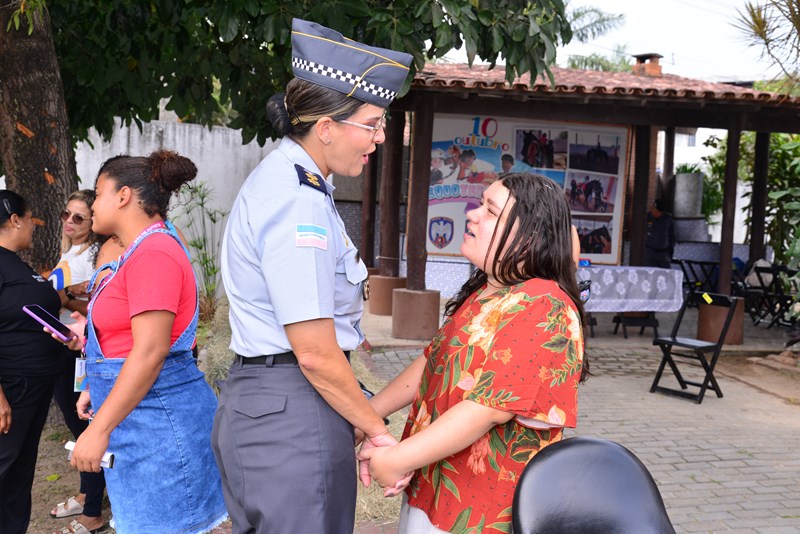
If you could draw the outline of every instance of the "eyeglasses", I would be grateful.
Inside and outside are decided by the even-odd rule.
[[[382,130],[385,126],[387,116],[385,111],[384,113],[375,125],[368,125],[350,121],[346,120],[341,120],[337,121],[337,122],[370,131],[372,131],[371,139],[374,140],[377,135],[378,131]]]
[[[60,217],[63,222],[68,222],[71,218],[73,223],[77,225],[82,225],[85,221],[89,219],[89,218],[77,213],[72,213],[67,210],[63,210],[60,215]]]

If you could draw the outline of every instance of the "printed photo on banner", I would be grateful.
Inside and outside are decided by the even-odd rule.
[[[429,253],[443,255],[460,255],[460,249],[467,222],[466,213],[480,205],[482,193],[510,165],[507,158],[512,157],[510,144],[500,140],[498,120],[491,117],[472,117],[448,115],[436,115],[431,153],[428,218],[427,249]]]
[[[567,174],[565,195],[571,210],[575,212],[613,213],[616,195],[616,189],[618,181],[616,176],[610,176],[582,171],[569,171]]]
[[[612,243],[613,227],[611,215],[584,216],[573,216],[572,221],[578,232],[581,246],[581,254],[610,254],[612,251]]]
[[[582,254],[594,264],[618,264],[620,260],[622,207],[624,203],[624,169],[629,140],[629,131],[623,127],[564,122],[532,121],[528,122],[509,117],[456,115],[436,113],[434,119],[430,171],[427,238],[427,253],[432,256],[460,256],[469,211],[479,206],[484,189],[506,173],[536,173],[551,179],[563,191],[576,220],[581,220],[584,234],[596,233],[582,241]]]
[[[513,172],[532,172],[539,169],[559,169],[563,170],[567,168],[568,134],[567,130],[537,128],[533,129],[517,129],[515,136],[515,149],[516,165],[512,168]]]
[[[493,150],[477,147],[472,147],[444,142],[442,143],[434,143],[431,155],[431,185],[441,184],[478,183],[487,185],[496,180],[500,166],[499,158]]]
[[[587,131],[571,130],[569,136],[569,168],[587,170],[607,174],[620,174],[620,159],[621,143],[626,140],[618,134],[603,133],[596,131]]]

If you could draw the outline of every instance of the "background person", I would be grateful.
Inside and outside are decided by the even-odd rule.
[[[665,210],[664,202],[660,199],[656,199],[648,212],[646,217],[647,223],[645,242],[645,250],[644,265],[670,269],[676,241],[673,216]]]
[[[94,270],[93,259],[97,252],[98,246],[97,237],[91,229],[92,223],[91,219],[92,213],[91,206],[94,200],[94,191],[86,189],[74,192],[69,196],[65,209],[59,214],[63,224],[62,230],[61,258],[49,275],[49,279],[61,296],[62,306],[66,311],[61,317],[62,322],[71,322],[70,312],[78,311],[85,317],[89,298],[85,288]]]
[[[444,151],[440,149],[433,149],[431,153],[430,185],[442,184],[444,179],[443,174],[445,155]]]
[[[0,531],[4,534],[24,534],[27,530],[31,513],[31,492],[41,433],[46,420],[55,381],[69,356],[69,350],[42,331],[42,326],[21,310],[24,305],[37,304],[53,315],[58,316],[60,305],[59,295],[50,284],[17,256],[18,252],[30,248],[34,229],[32,213],[24,199],[14,192],[3,190],[0,194]]]
[[[363,45],[315,23],[294,19],[292,27],[292,62],[295,78],[288,83],[285,95],[274,95],[267,104],[268,117],[282,141],[247,178],[231,209],[222,247],[222,277],[230,303],[231,349],[237,354],[222,389],[214,428],[213,441],[234,533],[278,532],[349,533],[353,531],[356,493],[354,427],[362,431],[370,444],[396,443],[360,389],[346,356],[365,339],[359,327],[367,271],[335,207],[330,175],[359,176],[376,146],[384,141],[384,112],[407,77],[411,55]],[[324,74],[330,71],[347,72],[349,81]]]
[[[502,172],[505,173],[511,172],[515,162],[513,155],[506,153],[501,155],[501,164]]]
[[[60,216],[63,223],[62,232],[62,256],[48,278],[61,295],[62,312],[60,318],[65,324],[71,323],[70,311],[77,311],[85,316],[87,311],[86,287],[94,270],[93,258],[97,253],[97,237],[91,230],[92,205],[94,198],[94,190],[80,190],[71,194]],[[101,513],[105,482],[103,472],[80,472],[80,485],[78,494],[58,504],[49,514],[54,518],[64,518],[77,515],[76,521],[89,531],[101,528],[104,522]],[[73,351],[72,358],[65,359],[65,364],[55,384],[53,396],[63,415],[65,423],[76,440],[89,423],[79,418],[76,409],[79,394],[74,391],[75,358],[81,354]],[[74,530],[78,527],[71,524],[70,529]]]
[[[218,471],[211,452],[210,435],[217,400],[190,356],[198,318],[198,293],[191,263],[174,230],[164,222],[171,195],[198,173],[192,161],[163,149],[145,157],[118,156],[105,162],[97,175],[93,230],[98,234],[117,236],[126,251],[92,292],[88,318],[86,351],[89,392],[82,393],[78,405],[79,416],[94,420],[76,441],[72,462],[80,471],[99,471],[102,456],[107,449],[115,454],[115,467],[105,472],[115,529],[121,534],[132,532],[188,533],[209,531],[226,517]]]
[[[371,476],[383,486],[392,485],[410,470],[416,470],[407,491],[400,519],[400,533],[425,533],[481,531],[482,526],[508,533],[511,520],[510,510],[517,480],[529,460],[547,444],[561,440],[564,427],[575,427],[577,412],[577,383],[589,373],[583,353],[582,311],[576,279],[569,209],[562,189],[540,175],[513,173],[500,178],[483,193],[483,206],[468,212],[468,233],[461,247],[461,252],[477,269],[446,307],[447,319],[424,353],[371,401],[379,414],[387,415],[413,402],[401,444],[375,449],[365,442],[358,459],[368,461]]]

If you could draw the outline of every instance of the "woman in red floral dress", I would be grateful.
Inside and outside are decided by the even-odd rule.
[[[510,532],[512,500],[517,480],[527,463],[541,448],[562,438],[563,428],[576,426],[578,383],[588,376],[588,366],[583,353],[583,311],[576,282],[576,267],[572,257],[571,215],[561,187],[539,175],[513,173],[503,177],[484,190],[481,206],[469,212],[467,230],[460,252],[478,268],[446,307],[447,319],[423,354],[372,400],[375,410],[385,416],[413,402],[402,442],[392,447],[362,448],[359,455],[365,480],[366,472],[390,494],[403,485],[403,478],[414,472],[404,498],[400,521],[400,533]]]

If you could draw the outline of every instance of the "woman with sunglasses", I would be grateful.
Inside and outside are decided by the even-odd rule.
[[[95,197],[94,190],[78,190],[70,195],[60,217],[63,223],[61,257],[49,278],[61,297],[62,310],[61,321],[68,324],[74,321],[69,313],[77,311],[86,316],[88,301],[86,287],[94,270],[94,260],[98,247],[98,239],[92,230],[92,207]],[[52,518],[79,516],[64,529],[66,533],[92,531],[102,527],[104,523],[101,512],[105,483],[103,472],[80,472],[80,486],[78,494],[57,505],[49,512]],[[89,424],[78,417],[76,409],[79,393],[74,391],[74,360],[67,361],[54,387],[53,397],[62,412],[65,423],[76,440]],[[76,351],[72,356],[81,357]]]
[[[53,287],[18,256],[19,252],[30,248],[35,225],[32,213],[24,199],[13,191],[1,190],[0,195],[0,533],[21,534],[27,532],[31,511],[31,492],[41,433],[46,421],[56,377],[70,356],[68,350],[44,332],[41,325],[23,311],[23,306],[37,304],[57,317],[60,306],[59,296]]]
[[[92,231],[92,212],[91,207],[94,200],[94,191],[86,189],[74,192],[69,196],[65,209],[59,214],[63,224],[62,231],[61,259],[51,273],[49,278],[62,297],[62,307],[69,311],[79,311],[82,315],[86,314],[88,299],[86,287],[94,269],[93,259],[97,251],[97,237]]]
[[[229,300],[233,350],[237,355],[222,389],[212,439],[234,532],[353,532],[356,488],[354,426],[373,444],[395,443],[381,418],[368,405],[346,357],[365,339],[359,329],[367,271],[333,203],[331,175],[359,176],[377,145],[384,141],[384,112],[407,78],[411,55],[364,45],[316,24],[295,19],[292,28],[292,61],[294,76],[283,94],[273,96],[267,104],[267,114],[282,142],[266,157],[247,179],[233,205],[222,246],[222,275]]]

